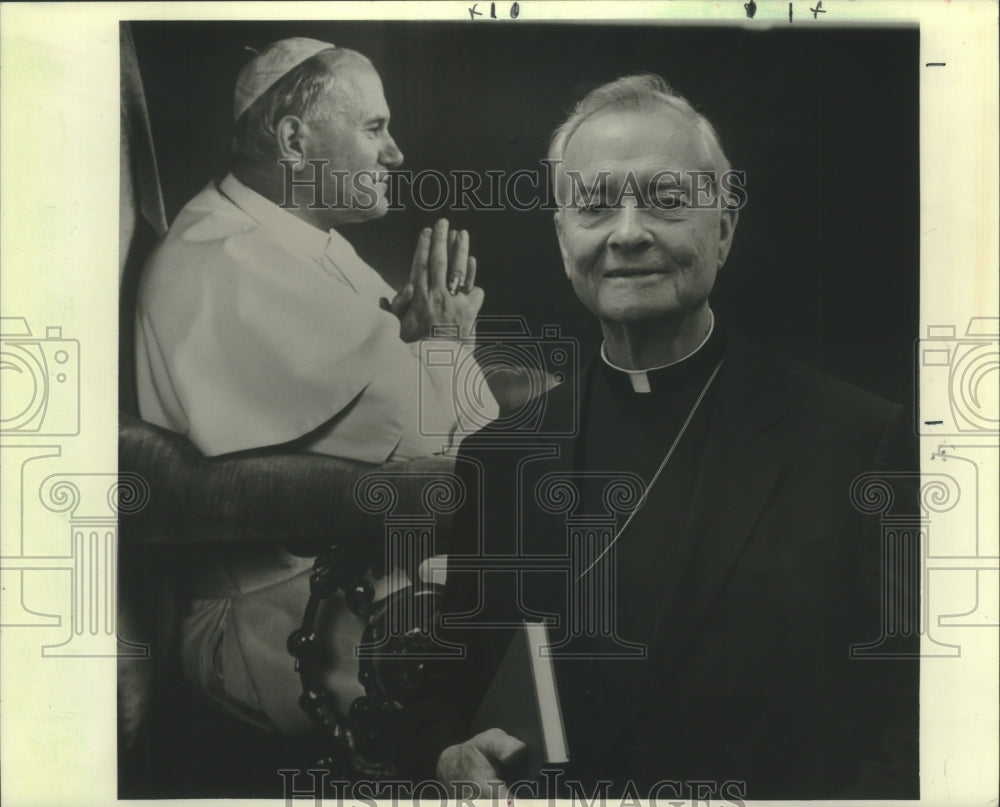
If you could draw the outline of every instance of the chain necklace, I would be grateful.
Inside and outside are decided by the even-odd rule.
[[[713,371],[705,383],[676,436],[654,474],[646,486],[636,505],[629,514],[625,522],[617,531],[608,545],[578,577],[577,582],[592,569],[614,546],[619,538],[628,527],[638,511],[645,503],[649,493],[663,472],[694,417],[713,382],[720,370],[724,360],[720,359]]]

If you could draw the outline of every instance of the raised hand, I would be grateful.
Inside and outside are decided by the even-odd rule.
[[[406,343],[429,337],[464,339],[473,336],[476,317],[484,299],[484,291],[474,285],[476,274],[476,259],[469,254],[469,236],[467,231],[450,231],[448,221],[440,218],[433,228],[425,228],[419,236],[408,282],[390,304],[390,309],[401,321],[400,336]]]

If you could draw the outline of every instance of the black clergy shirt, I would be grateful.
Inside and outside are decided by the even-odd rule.
[[[642,692],[649,676],[656,676],[657,659],[649,652],[668,574],[674,573],[674,561],[688,518],[711,409],[712,389],[710,385],[658,479],[648,490],[647,499],[604,557],[589,573],[597,586],[607,579],[598,565],[613,564],[615,587],[611,598],[616,639],[598,636],[575,638],[572,649],[591,657],[558,659],[555,667],[574,769],[585,781],[609,764],[607,744],[637,693]],[[575,470],[588,472],[580,478],[582,512],[599,513],[605,508],[603,493],[609,480],[624,473],[637,475],[647,487],[683,427],[712,373],[723,358],[726,339],[724,329],[717,323],[707,341],[692,355],[670,366],[646,372],[649,392],[637,392],[627,374],[602,361],[597,362],[584,396]],[[646,658],[605,658],[620,640],[646,648]],[[619,530],[629,516],[627,511],[616,515]]]

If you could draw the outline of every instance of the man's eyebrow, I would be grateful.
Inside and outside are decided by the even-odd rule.
[[[364,124],[366,126],[377,124],[387,124],[390,119],[388,115],[375,115],[365,119]]]

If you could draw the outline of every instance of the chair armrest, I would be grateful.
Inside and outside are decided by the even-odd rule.
[[[149,504],[137,513],[121,515],[120,527],[124,542],[155,543],[242,541],[303,542],[327,546],[335,530],[338,540],[383,535],[383,517],[362,510],[354,500],[355,485],[363,476],[380,468],[407,468],[450,475],[454,461],[443,457],[379,466],[315,454],[296,452],[294,444],[212,458],[205,457],[187,438],[120,411],[119,420],[119,470],[142,476],[149,489]],[[404,505],[409,494],[416,500],[424,485],[415,483],[411,492],[403,479],[398,492]],[[439,525],[446,530],[451,523]]]

